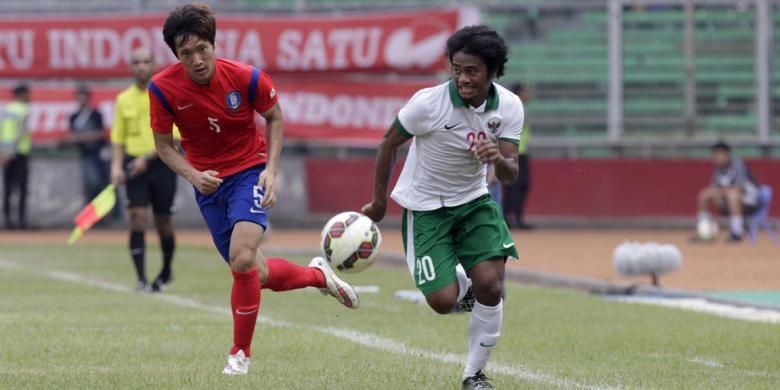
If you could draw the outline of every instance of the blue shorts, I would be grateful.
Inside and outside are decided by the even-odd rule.
[[[229,262],[229,253],[230,241],[234,225],[240,221],[247,221],[255,223],[266,229],[268,224],[267,212],[261,205],[265,189],[257,187],[259,175],[264,169],[265,165],[259,165],[244,170],[228,177],[224,177],[223,181],[216,191],[208,195],[203,194],[195,188],[195,198],[216,246],[225,261]]]

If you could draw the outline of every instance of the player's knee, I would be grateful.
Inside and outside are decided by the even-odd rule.
[[[170,216],[156,216],[155,221],[156,227],[160,236],[167,237],[173,235],[173,229],[172,220]]]
[[[146,228],[147,222],[145,218],[141,217],[135,217],[131,216],[130,221],[130,229],[134,231],[144,231]]]
[[[481,303],[486,304],[490,306],[497,304],[501,299],[503,291],[503,283],[500,279],[493,282],[478,286],[474,286],[474,290],[477,301]]]
[[[230,254],[230,266],[233,271],[238,272],[245,272],[251,269],[255,266],[256,262],[255,255],[254,251],[246,249],[241,249],[234,252]]]
[[[433,303],[429,302],[429,306],[437,313],[442,315],[451,313],[453,311],[455,304],[455,302],[450,303],[446,302],[439,302]]]
[[[453,311],[456,303],[457,297],[443,296],[427,296],[426,299],[428,304],[436,313],[441,314],[447,314]]]
[[[702,190],[699,194],[699,201],[705,203],[713,202],[717,200],[720,196],[722,196],[721,192],[714,188],[709,187]]]
[[[729,189],[726,193],[726,195],[727,199],[731,202],[736,202],[740,201],[741,195],[741,193],[739,189]]]

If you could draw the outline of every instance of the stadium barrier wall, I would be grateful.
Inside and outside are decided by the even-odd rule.
[[[557,218],[581,226],[583,221],[616,220],[628,223],[637,218],[676,219],[694,217],[696,193],[707,184],[711,175],[711,164],[704,160],[565,160],[535,159],[532,163],[532,189],[526,214],[533,218]],[[269,213],[272,227],[318,227],[329,215],[348,210],[357,210],[372,198],[374,159],[307,158],[296,154],[288,154],[282,159],[277,183],[278,203]],[[70,228],[73,218],[83,206],[81,191],[81,170],[78,158],[33,157],[31,163],[28,214],[31,226],[43,228]],[[178,228],[205,228],[195,202],[192,186],[180,177],[175,201],[176,213],[173,220]],[[748,164],[758,179],[780,191],[780,160],[748,160]],[[399,222],[400,207],[391,200],[388,211],[388,223]],[[776,203],[772,209],[772,217],[780,217],[780,207]],[[398,162],[391,184],[396,182],[402,163]],[[125,197],[120,189],[120,200]]]
[[[34,228],[72,228],[75,215],[84,207],[82,192],[82,172],[80,162],[77,158],[63,158],[37,157],[33,155],[31,159],[28,199],[28,224]],[[282,225],[307,224],[309,216],[303,177],[303,159],[299,157],[286,157],[281,160],[276,186],[279,202],[269,213],[272,227],[278,222]],[[195,200],[193,187],[184,179],[178,176],[177,191],[174,202],[175,212],[173,219],[176,228],[206,228]],[[125,197],[124,190],[121,186],[118,191],[118,201],[124,205]],[[129,216],[125,208],[123,215],[125,222]],[[2,185],[0,181],[0,193],[2,193]],[[149,229],[153,228],[150,220]],[[16,214],[12,213],[15,221]]]
[[[708,184],[712,176],[712,163],[707,160],[627,160],[623,159],[579,160],[533,159],[532,164],[532,185],[526,214],[531,217],[553,217],[597,219],[601,218],[692,217],[696,215],[696,199],[699,190]],[[305,163],[310,212],[315,213],[330,213],[357,209],[371,199],[373,178],[373,160],[307,159]],[[780,193],[780,160],[758,159],[747,161],[748,166],[761,183],[772,185],[776,193]],[[400,209],[392,200],[388,211],[390,215],[399,215]],[[776,205],[771,210],[772,217],[780,217],[780,206]],[[399,173],[397,168],[393,183]]]

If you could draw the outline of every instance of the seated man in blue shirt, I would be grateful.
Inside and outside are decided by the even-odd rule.
[[[744,162],[740,159],[731,155],[731,147],[722,141],[712,146],[713,158],[715,163],[715,167],[711,184],[700,192],[698,198],[698,220],[713,218],[708,211],[714,208],[721,214],[729,216],[729,242],[741,242],[743,234],[744,226],[743,216],[754,214],[761,206],[760,186],[757,180],[752,176]]]

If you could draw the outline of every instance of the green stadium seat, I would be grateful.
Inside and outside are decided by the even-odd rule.
[[[546,88],[555,89],[555,93],[538,95],[529,109],[533,118],[544,122],[544,126],[534,126],[544,134],[557,134],[575,137],[591,134],[606,137],[606,117],[600,119],[600,125],[577,123],[576,117],[600,118],[607,110],[608,51],[607,12],[602,9],[582,11],[566,24],[554,19],[547,25],[540,19],[540,36],[535,39],[526,38],[511,47],[506,79],[528,81],[538,90]],[[684,91],[686,80],[684,49],[684,10],[673,6],[661,10],[625,11],[623,29],[624,114],[628,136],[648,136],[678,131],[684,124]],[[695,74],[699,115],[698,130],[705,134],[727,135],[734,134],[745,136],[755,132],[756,120],[753,105],[755,91],[754,32],[753,27],[755,16],[753,12],[736,12],[732,7],[699,5],[695,11]],[[773,94],[780,103],[780,67],[775,67]],[[504,26],[514,16],[507,12],[498,12],[502,18],[495,22],[497,26]],[[780,10],[774,14],[776,40],[780,41]],[[654,124],[653,118],[666,118],[663,123]],[[773,55],[780,61],[780,44]]]

